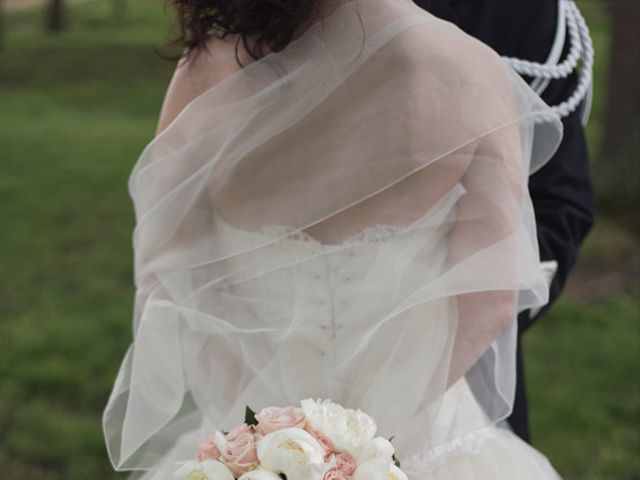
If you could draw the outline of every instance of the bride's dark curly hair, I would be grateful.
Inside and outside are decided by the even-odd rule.
[[[212,36],[223,38],[230,34],[237,34],[236,55],[238,59],[238,47],[241,41],[243,47],[252,58],[257,59],[272,51],[277,52],[286,47],[300,27],[309,22],[321,0],[169,0],[176,7],[178,31],[173,44],[186,50],[187,55],[199,52],[204,46],[207,39]]]

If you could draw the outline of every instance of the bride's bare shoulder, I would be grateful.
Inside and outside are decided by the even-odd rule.
[[[241,68],[236,59],[236,38],[229,36],[223,39],[213,37],[208,40],[202,49],[188,57],[181,58],[178,62],[163,102],[156,134],[162,132],[180,113],[185,107],[197,97],[221,81]],[[243,64],[250,63],[240,50],[240,59]]]

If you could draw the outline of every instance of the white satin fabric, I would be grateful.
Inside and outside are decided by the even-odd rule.
[[[561,139],[561,121],[496,54],[455,27],[424,12],[408,0],[349,0],[285,49],[246,66],[194,100],[167,129],[147,146],[130,175],[129,187],[138,219],[134,235],[136,295],[133,343],[124,360],[103,417],[110,458],[117,469],[162,471],[176,461],[192,458],[203,435],[217,429],[228,429],[242,421],[245,407],[297,405],[302,398],[329,398],[348,407],[363,409],[377,420],[379,436],[393,437],[397,455],[415,479],[440,478],[430,456],[472,438],[480,439],[511,411],[515,384],[516,312],[545,304],[549,286],[540,269],[533,211],[527,189],[527,175],[544,165]],[[499,452],[513,448],[512,462],[539,464],[534,454],[502,432],[481,448]],[[462,455],[459,469],[449,463],[448,478],[474,471],[474,461]],[[459,478],[495,479],[478,467],[478,475]]]

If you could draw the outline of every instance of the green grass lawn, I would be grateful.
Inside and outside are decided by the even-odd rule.
[[[133,292],[131,239],[134,213],[126,189],[127,177],[136,159],[154,131],[160,103],[173,66],[155,55],[152,47],[162,44],[166,19],[160,3],[149,0],[130,1],[127,21],[116,23],[110,17],[109,2],[88,0],[73,5],[69,31],[57,36],[41,34],[38,11],[11,12],[4,50],[0,55],[0,216],[4,227],[0,239],[0,479],[74,480],[123,478],[112,473],[104,448],[100,418],[120,361],[130,341]],[[638,417],[640,402],[638,387],[638,303],[630,293],[623,293],[584,300],[567,299],[560,302],[526,340],[535,445],[551,458],[566,479],[633,480],[640,479]],[[596,33],[601,46],[607,42],[605,21]],[[603,100],[597,100],[593,130],[599,125]]]

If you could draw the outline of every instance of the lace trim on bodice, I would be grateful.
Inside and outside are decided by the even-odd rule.
[[[366,243],[383,241],[388,238],[402,233],[408,231],[407,227],[396,226],[385,224],[377,224],[369,226],[357,233],[339,243],[327,243],[320,241],[303,230],[280,224],[268,224],[255,231],[256,234],[270,237],[283,238],[312,245],[337,248],[357,243],[366,242]]]

